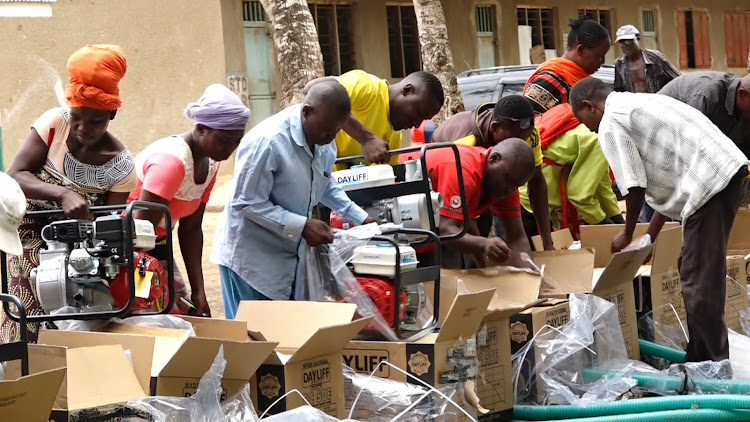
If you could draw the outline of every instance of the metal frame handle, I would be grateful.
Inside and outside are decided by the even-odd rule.
[[[48,315],[30,315],[25,317],[28,322],[50,322],[62,320],[86,320],[120,318],[129,316],[135,300],[135,275],[134,250],[132,241],[134,223],[133,210],[157,210],[162,212],[165,218],[166,234],[166,246],[170,252],[167,256],[168,294],[168,304],[163,310],[156,313],[138,313],[142,315],[165,314],[169,313],[175,302],[174,265],[172,230],[172,219],[167,206],[163,204],[141,201],[134,201],[127,205],[96,206],[89,209],[95,214],[105,214],[125,210],[124,238],[129,240],[124,243],[124,253],[127,259],[129,290],[129,296],[127,304],[121,309],[110,311],[86,312],[68,314]],[[2,293],[9,293],[7,262],[7,257],[4,251],[0,251],[0,270],[2,274]],[[50,217],[64,214],[63,210],[44,210],[26,212],[26,217]],[[5,312],[12,321],[19,322],[20,317],[10,311],[9,303],[4,301],[3,306]]]

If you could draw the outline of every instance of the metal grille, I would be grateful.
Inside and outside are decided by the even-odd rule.
[[[612,23],[610,10],[606,9],[579,9],[578,11],[579,15],[585,15],[587,16],[601,25],[606,28],[609,33],[612,34]]]
[[[519,7],[517,10],[517,21],[518,25],[526,25],[532,27],[532,45],[543,45],[545,49],[555,49],[555,27],[553,10],[546,8],[531,8]]]
[[[493,10],[494,6],[476,6],[476,11],[477,33],[494,33],[495,28],[494,15]]]
[[[308,3],[309,9],[315,23],[324,63],[324,71],[326,76],[339,75],[356,68],[356,58],[353,31],[353,13],[351,4],[326,4]]]
[[[655,12],[652,10],[642,10],[643,33],[656,33],[655,26],[656,28],[655,21]]]
[[[260,1],[243,1],[243,20],[247,22],[266,22],[266,16],[264,10]]]

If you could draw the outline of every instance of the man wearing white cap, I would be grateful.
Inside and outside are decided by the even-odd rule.
[[[639,44],[639,30],[632,25],[626,25],[619,28],[616,33],[616,41],[624,54],[617,59],[615,66],[615,72],[614,91],[620,92],[647,93],[656,93],[664,86],[672,80],[680,76],[679,72],[660,51],[641,48]],[[648,204],[644,204],[643,208],[639,217],[639,221],[649,223],[655,211]]]
[[[624,54],[617,59],[615,67],[615,75],[614,90],[620,92],[638,92],[655,93],[674,78],[678,77],[680,73],[660,51],[641,48],[639,44],[639,30],[632,25],[626,25],[619,28],[616,33],[616,41]]]
[[[18,183],[4,172],[0,172],[0,186],[4,186],[0,191],[0,250],[10,255],[21,255],[23,251],[18,229],[26,212],[26,198]]]

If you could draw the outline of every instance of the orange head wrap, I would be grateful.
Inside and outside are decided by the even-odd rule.
[[[125,74],[127,66],[125,55],[121,47],[116,45],[101,44],[99,45],[89,45],[78,50],[68,59],[67,70],[70,78],[66,90],[66,97],[72,107],[86,107],[101,110],[115,110],[121,107],[118,84]]]

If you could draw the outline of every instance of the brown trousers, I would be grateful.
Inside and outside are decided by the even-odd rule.
[[[692,215],[683,222],[683,245],[678,264],[681,279],[682,291],[686,308],[689,337],[686,360],[690,362],[705,361],[720,361],[729,357],[728,333],[725,318],[726,274],[726,257],[729,235],[745,189],[747,170],[744,166],[724,189],[713,197]]]

